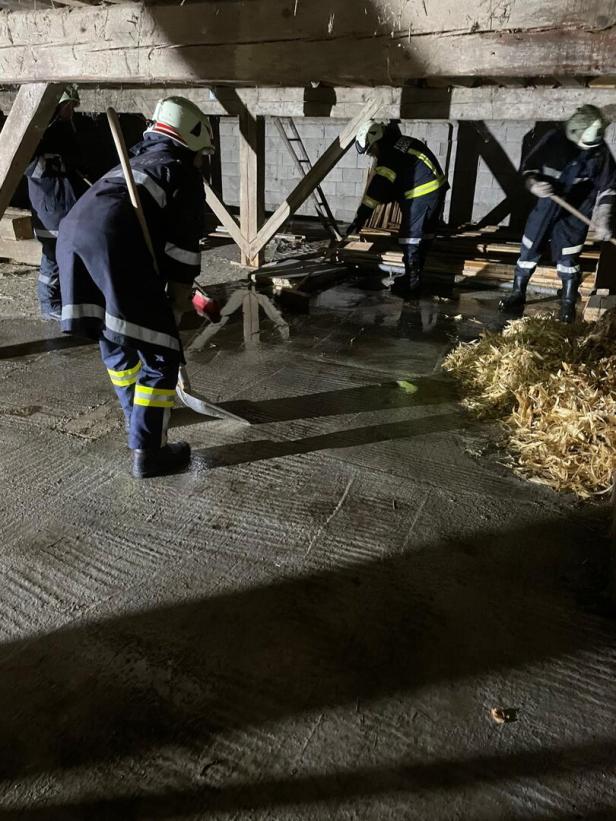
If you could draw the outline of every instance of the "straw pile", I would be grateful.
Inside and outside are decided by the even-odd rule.
[[[585,498],[608,491],[612,485],[616,462],[616,311],[611,311],[593,325],[584,324],[565,325],[546,316],[528,317],[511,321],[501,333],[486,332],[477,341],[460,344],[445,360],[444,367],[460,381],[464,395],[463,404],[475,415],[500,419],[514,470],[527,478],[546,484],[558,491],[569,491]]]

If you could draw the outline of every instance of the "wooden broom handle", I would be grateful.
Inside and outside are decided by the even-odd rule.
[[[564,199],[555,194],[551,194],[549,198],[558,205],[576,217],[591,228],[596,228],[595,224],[589,218],[584,215]],[[616,245],[616,239],[612,237],[608,241],[614,245]]]

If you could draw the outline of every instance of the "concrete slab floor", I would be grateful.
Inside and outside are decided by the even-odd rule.
[[[244,350],[240,323],[232,323],[189,363],[195,386],[252,418],[248,428],[175,410],[173,436],[190,439],[196,456],[187,474],[143,482],[131,479],[120,414],[94,346],[77,344],[36,318],[34,272],[11,267],[0,270],[0,495],[2,602],[0,625],[0,821],[97,819],[444,819],[606,819],[616,817],[616,641],[614,625],[592,606],[606,566],[600,513],[516,478],[498,462],[485,427],[464,418],[439,364],[455,337],[471,337],[495,316],[496,294],[476,292],[448,302],[425,297],[419,307],[346,283],[315,298],[310,315],[291,318],[291,340],[284,344],[265,322],[260,348]],[[513,708],[518,720],[498,725],[489,715],[494,707]],[[412,381],[419,390],[405,393],[396,381]]]

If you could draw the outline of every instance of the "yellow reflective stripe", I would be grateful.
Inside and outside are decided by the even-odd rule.
[[[362,200],[362,204],[372,209],[373,209],[380,204],[378,200],[373,199],[366,195],[365,195]]]
[[[439,176],[438,172],[436,168],[429,158],[423,153],[415,149],[409,148],[407,153],[416,156],[420,161],[424,163],[435,176]]]
[[[118,371],[110,369],[107,369],[109,374],[111,378],[120,378],[134,375],[134,374],[138,373],[141,368],[141,361],[134,366],[134,367],[127,370]]]
[[[434,180],[411,189],[404,194],[405,198],[408,199],[417,198],[435,191],[443,185],[445,181],[445,177],[443,176]]]
[[[136,395],[134,400],[134,404],[142,406],[162,408],[172,408],[174,403],[173,399],[167,400],[150,398],[148,397]]]
[[[135,384],[138,378],[135,374],[135,376],[121,379],[117,379],[112,377],[111,380],[112,384],[119,387],[127,387]]]
[[[161,389],[149,387],[150,386],[137,385],[136,390],[140,393],[156,396],[175,396],[175,389]]]
[[[397,177],[396,172],[389,168],[384,166],[378,166],[375,170],[375,174],[383,176],[391,182],[394,183]]]

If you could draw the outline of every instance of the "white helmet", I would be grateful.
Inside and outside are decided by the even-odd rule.
[[[577,109],[567,122],[565,128],[568,139],[583,149],[590,149],[599,146],[602,142],[604,138],[604,134],[607,124],[607,120],[602,111],[598,107],[591,105],[584,105]]]
[[[213,154],[215,150],[213,140],[213,133],[209,119],[196,104],[185,98],[179,96],[162,99],[158,102],[153,115],[153,121],[147,131],[163,134],[193,152],[198,153]]]
[[[68,84],[65,88],[63,93],[59,100],[58,105],[60,105],[66,102],[73,102],[76,106],[80,104],[80,99],[77,87],[75,84]]]
[[[358,154],[363,154],[370,150],[376,142],[378,142],[384,135],[387,124],[379,121],[369,120],[361,125],[357,133],[355,143]]]

